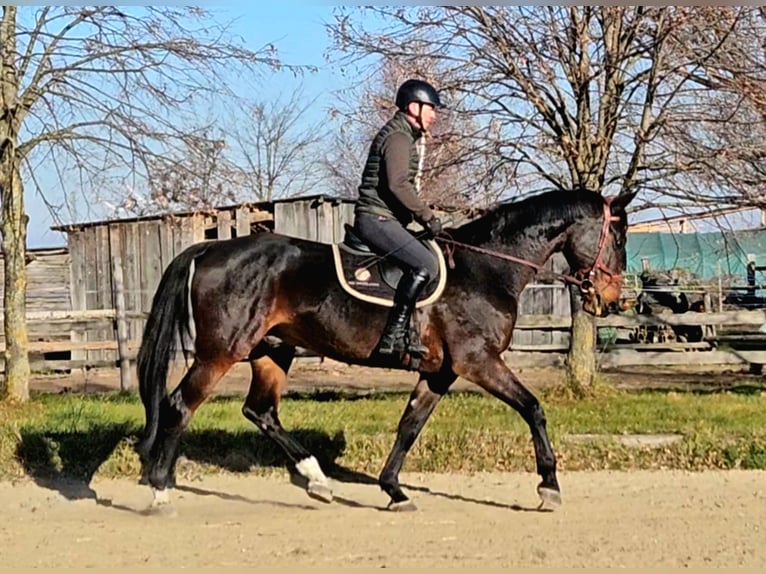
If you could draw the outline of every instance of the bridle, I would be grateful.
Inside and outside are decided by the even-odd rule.
[[[600,271],[610,277],[606,285],[622,284],[622,274],[614,272],[604,264],[603,257],[603,250],[610,233],[611,223],[620,221],[619,216],[612,215],[611,210],[611,205],[612,197],[605,197],[603,208],[603,220],[596,255],[593,263],[589,266],[581,269],[575,273],[575,277],[578,278],[580,288],[586,291],[593,287],[592,279],[596,270]]]
[[[621,285],[622,281],[622,274],[614,272],[605,265],[603,258],[603,251],[610,233],[611,223],[620,220],[619,216],[611,215],[611,205],[612,197],[605,197],[603,207],[603,220],[596,255],[592,264],[577,271],[573,275],[557,273],[552,274],[556,278],[561,279],[564,283],[577,285],[584,294],[595,291],[592,279],[594,274],[597,270],[609,276],[608,285],[616,284]],[[466,249],[528,266],[538,272],[544,271],[543,266],[528,260],[492,250],[487,249],[456,241],[449,237],[442,235],[437,238],[438,242],[453,246],[458,246]],[[454,249],[448,246],[445,250],[450,268],[455,267],[453,255]]]

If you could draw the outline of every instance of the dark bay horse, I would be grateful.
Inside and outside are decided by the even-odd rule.
[[[297,346],[350,364],[406,368],[408,357],[385,359],[375,353],[389,309],[353,298],[339,286],[329,245],[266,232],[238,238],[194,244],[176,257],[166,269],[154,298],[138,357],[139,391],[147,414],[143,439],[137,446],[157,508],[168,503],[180,435],[222,376],[237,362],[250,360],[253,378],[242,411],[263,433],[278,443],[308,482],[308,493],[328,502],[333,499],[330,484],[315,458],[281,427],[277,408]],[[599,315],[618,302],[626,256],[626,206],[635,194],[620,195],[610,200],[590,191],[560,190],[497,206],[480,217],[449,232],[448,238],[438,240],[450,246],[452,263],[441,298],[416,310],[413,318],[428,352],[418,365],[419,378],[401,418],[395,441],[378,481],[391,499],[389,509],[413,507],[398,479],[406,455],[437,404],[458,376],[469,380],[518,411],[530,427],[540,481],[538,492],[544,506],[556,507],[561,503],[555,457],[547,435],[545,413],[538,401],[509,368],[502,357],[512,338],[520,292],[553,253],[562,252],[571,268],[570,281],[580,285],[584,310]],[[166,389],[169,365],[179,348],[194,355],[193,364],[170,396]]]

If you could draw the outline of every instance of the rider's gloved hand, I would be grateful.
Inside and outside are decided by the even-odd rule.
[[[435,216],[423,224],[428,234],[428,238],[434,238],[441,234],[443,230],[442,224],[439,218]]]

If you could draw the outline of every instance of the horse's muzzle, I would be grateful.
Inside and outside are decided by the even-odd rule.
[[[586,312],[598,317],[602,317],[608,315],[610,311],[610,305],[604,301],[601,295],[590,280],[583,280],[579,285],[583,302],[583,308]]]
[[[583,309],[592,314],[599,317],[607,316],[611,312],[619,305],[622,283],[622,275],[617,273],[605,272],[597,272],[581,280],[579,285],[583,302]]]
[[[588,280],[584,280],[580,283],[579,287],[582,300],[582,306],[585,311],[596,316],[600,310],[600,298],[593,284]]]

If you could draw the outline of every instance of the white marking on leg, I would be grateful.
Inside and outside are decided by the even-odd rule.
[[[170,498],[168,489],[158,489],[152,488],[153,497],[152,506],[153,507],[168,505],[170,504]]]
[[[321,469],[318,462],[313,455],[302,460],[296,464],[296,468],[300,474],[309,480],[309,482],[315,482],[320,484],[327,485],[329,481]]]

